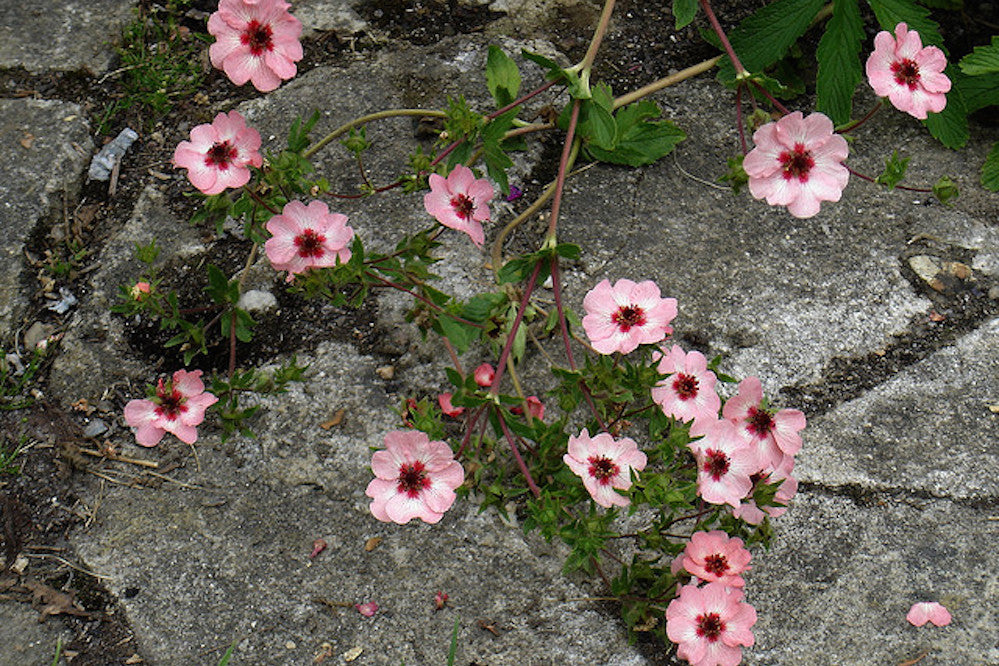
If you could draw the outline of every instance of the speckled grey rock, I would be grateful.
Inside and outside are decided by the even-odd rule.
[[[114,55],[113,43],[120,38],[121,28],[130,19],[132,10],[138,3],[134,0],[70,0],[55,2],[0,2],[0,68],[22,67],[33,74],[51,70],[64,71],[83,71],[97,76],[109,70]]]
[[[0,643],[3,647],[0,651],[0,666],[25,666],[29,664],[50,664],[56,653],[56,648],[60,637],[65,645],[72,637],[71,633],[56,620],[43,623],[38,622],[39,613],[26,604],[0,599]]]
[[[27,305],[23,255],[26,241],[35,230],[63,220],[64,208],[76,202],[78,189],[92,150],[88,124],[77,105],[58,101],[1,99],[0,104],[0,260],[0,337],[7,339]]]

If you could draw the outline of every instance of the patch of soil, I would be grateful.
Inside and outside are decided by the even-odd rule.
[[[321,299],[308,299],[287,289],[283,284],[276,283],[272,292],[277,300],[277,309],[266,315],[257,315],[251,343],[239,343],[238,365],[242,367],[255,365],[269,361],[279,354],[308,350],[323,340],[335,340],[353,343],[364,353],[371,353],[377,338],[375,326],[378,304],[370,297],[360,308],[336,307]],[[228,236],[216,242],[199,258],[174,258],[162,272],[166,279],[157,287],[162,291],[176,291],[180,308],[211,307],[211,302],[204,290],[207,262],[215,265],[228,275],[233,275],[242,268],[250,251],[250,243]],[[165,367],[183,367],[183,353],[179,346],[164,348],[165,343],[178,331],[161,330],[158,320],[145,316],[125,319],[126,338],[134,349],[144,355],[154,365]],[[229,364],[229,340],[222,339],[220,329],[216,323],[209,331],[208,358],[198,357],[197,366],[208,371],[224,371]],[[210,309],[202,313],[189,315],[191,320],[210,321],[218,310]]]
[[[358,12],[373,25],[387,32],[390,37],[407,41],[417,45],[431,45],[445,37],[482,31],[488,23],[505,15],[501,12],[490,11],[486,5],[468,6],[457,0],[369,0],[358,7]]]

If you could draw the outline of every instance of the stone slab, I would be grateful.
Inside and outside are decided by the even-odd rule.
[[[747,666],[826,666],[830,664],[897,665],[923,657],[919,666],[993,666],[999,662],[999,645],[995,629],[999,624],[999,585],[993,573],[999,562],[995,544],[999,538],[999,520],[994,506],[982,508],[969,503],[876,493],[856,497],[810,488],[799,494],[792,510],[779,519],[776,540],[768,552],[755,554],[747,581],[747,601],[756,607],[759,620],[754,629],[756,645],[744,653]],[[952,613],[953,623],[945,628],[911,626],[904,617],[913,603],[920,601],[939,601]]]
[[[44,623],[38,622],[39,612],[32,609],[30,605],[7,600],[0,600],[0,616],[3,620],[0,624],[0,643],[3,647],[0,651],[0,666],[24,666],[30,664],[50,664],[56,653],[56,649],[60,638],[65,646],[72,639],[72,633],[66,629],[58,618],[50,618]]]
[[[93,150],[88,124],[78,105],[56,101],[23,99],[19,100],[0,99],[0,337],[7,339],[27,305],[28,292],[22,282],[25,243],[39,225],[63,220],[63,206],[75,203],[81,180]]]
[[[120,29],[131,17],[132,10],[138,3],[134,0],[68,0],[64,1],[22,2],[0,2],[0,68],[21,67],[34,74],[50,71],[82,71],[95,76],[109,71],[114,55],[113,43],[120,38]]]
[[[999,416],[988,407],[999,403],[999,320],[995,318],[949,347],[908,368],[885,383],[812,422],[807,444],[798,459],[799,478],[829,486],[854,485],[873,490],[904,489],[957,499],[994,500],[999,497],[999,483],[995,473],[999,466]]]

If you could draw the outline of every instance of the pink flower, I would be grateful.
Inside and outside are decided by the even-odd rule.
[[[738,538],[731,538],[723,531],[715,530],[708,532],[698,531],[693,534],[683,553],[682,566],[690,573],[705,582],[716,582],[728,586],[743,588],[745,583],[740,574],[750,568],[748,564],[751,559],[751,553],[743,547],[743,541]]]
[[[706,427],[704,438],[692,441],[698,468],[698,494],[706,501],[713,504],[728,504],[735,508],[739,507],[741,499],[747,496],[753,487],[751,476],[760,470],[756,452],[743,432],[738,429],[733,423],[724,419],[720,419]]]
[[[379,609],[379,605],[374,602],[368,602],[361,604],[355,604],[355,609],[362,615],[366,617],[371,617],[375,615]]]
[[[896,108],[919,119],[927,119],[927,112],[941,112],[947,103],[945,94],[951,89],[951,81],[943,72],[947,64],[945,55],[939,48],[932,46],[923,47],[918,31],[909,31],[905,22],[896,24],[894,39],[888,31],[879,32],[874,39],[875,48],[866,62],[866,73],[870,84],[878,96],[887,97]]]
[[[371,513],[380,521],[405,524],[415,517],[432,524],[438,522],[455,501],[455,490],[464,481],[464,472],[460,464],[454,460],[453,453],[447,443],[440,441],[430,441],[428,436],[420,431],[392,431],[383,438],[386,449],[373,453],[371,466],[376,477],[367,486],[366,495],[374,500],[370,506]]]
[[[266,226],[272,237],[265,242],[265,251],[275,271],[288,271],[288,281],[292,281],[294,277],[312,267],[321,268],[335,266],[338,259],[342,264],[350,260],[351,253],[347,246],[353,238],[353,229],[347,225],[347,216],[338,213],[330,214],[327,205],[320,201],[311,201],[307,207],[300,201],[292,200],[285,205],[281,214],[271,217]]]
[[[741,661],[742,654],[740,646],[753,646],[755,639],[750,629],[757,619],[755,609],[743,600],[743,590],[712,582],[700,588],[691,583],[681,588],[679,596],[671,601],[666,611],[667,625],[667,637],[678,645],[677,655],[695,666],[737,666]]]
[[[217,40],[209,48],[210,61],[216,69],[222,69],[233,83],[241,86],[249,80],[258,91],[267,92],[277,89],[283,79],[290,79],[296,75],[297,69],[294,63],[302,59],[303,52],[299,39],[302,29],[302,23],[288,12],[290,5],[282,0],[220,0],[217,11],[209,17],[208,30]]]
[[[737,507],[732,510],[733,516],[753,525],[759,525],[766,516],[778,517],[787,512],[787,505],[797,492],[798,482],[796,478],[791,475],[794,463],[794,456],[784,456],[779,464],[775,467],[767,467],[762,471],[751,476],[754,487],[758,482],[774,483],[781,482],[774,497],[775,502],[785,506],[765,506],[761,509],[752,497],[748,497]]]
[[[640,471],[646,467],[647,456],[637,448],[637,444],[630,438],[615,439],[606,432],[600,433],[591,438],[586,428],[576,437],[570,437],[568,441],[568,453],[563,456],[563,460],[574,473],[582,478],[584,486],[596,503],[609,509],[612,505],[625,506],[630,505],[630,500],[614,491],[614,489],[628,490],[631,486],[631,470]]]
[[[123,413],[126,423],[136,429],[135,433],[138,444],[149,447],[157,445],[166,432],[170,432],[187,444],[193,444],[197,439],[196,426],[203,422],[206,409],[219,400],[213,394],[206,392],[201,378],[202,370],[191,371],[177,370],[166,384],[161,377],[156,388],[156,396],[150,399],[135,399],[128,402]]]
[[[532,418],[539,419],[543,419],[545,412],[545,408],[543,403],[537,397],[532,395],[527,397],[525,400],[529,412]],[[523,414],[523,408],[520,406],[515,406],[510,409],[511,413],[518,415]]]
[[[848,181],[849,171],[842,163],[848,156],[847,140],[833,132],[832,120],[820,113],[814,113],[803,119],[801,112],[794,112],[777,121],[765,124],[754,133],[753,140],[756,147],[746,155],[743,165],[749,179],[749,190],[756,199],[766,198],[768,204],[786,206],[791,214],[800,218],[812,217],[819,212],[821,201],[838,201]]]
[[[785,455],[795,456],[801,448],[803,442],[798,432],[806,426],[806,420],[802,411],[786,409],[777,411],[766,408],[763,404],[763,395],[761,382],[758,378],[750,376],[740,382],[738,394],[727,401],[723,409],[723,417],[730,420],[744,428],[759,451],[761,465],[770,465],[777,467]]]
[[[437,591],[434,597],[434,611],[442,610],[445,606],[449,599],[449,595],[441,591]]]
[[[453,394],[449,392],[439,394],[438,398],[438,402],[441,409],[442,413],[450,417],[455,418],[461,415],[465,411],[463,407],[454,407],[451,402]]]
[[[226,189],[242,187],[249,181],[251,175],[248,166],[262,167],[262,157],[259,151],[261,141],[259,133],[254,129],[246,126],[244,118],[235,110],[228,113],[219,113],[211,124],[204,124],[194,127],[190,133],[191,141],[182,141],[175,150],[173,157],[174,166],[188,170],[188,178],[195,187],[208,196],[218,194]]]
[[[913,605],[906,616],[907,621],[915,626],[920,627],[929,622],[939,627],[942,627],[950,624],[952,619],[948,610],[943,606],[937,602],[918,602]]]
[[[460,164],[455,166],[446,179],[438,174],[431,174],[429,178],[430,192],[425,195],[424,202],[426,211],[444,226],[466,233],[477,246],[481,247],[484,241],[484,234],[481,222],[490,219],[490,212],[487,205],[494,195],[492,186],[487,179],[475,179],[471,169]]]
[[[668,376],[651,389],[652,400],[659,404],[665,414],[683,422],[698,420],[714,421],[722,402],[715,391],[716,375],[707,369],[707,361],[702,353],[695,351],[686,354],[679,346],[674,345],[668,353],[664,353],[659,360],[658,369],[659,373]]]
[[[487,388],[491,386],[495,377],[495,369],[488,363],[484,363],[477,367],[473,374],[476,384],[483,388]]]
[[[621,279],[612,286],[608,280],[603,280],[584,297],[583,303],[586,314],[581,322],[593,348],[598,352],[607,355],[617,352],[625,354],[635,350],[640,344],[656,343],[664,339],[673,330],[669,323],[677,314],[677,300],[673,298],[661,298],[658,286],[653,281],[645,281],[637,284],[627,279]]]

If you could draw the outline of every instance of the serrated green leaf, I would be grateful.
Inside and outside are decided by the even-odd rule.
[[[778,0],[762,8],[746,19],[734,30],[730,33],[729,38],[735,52],[744,66],[751,72],[759,72],[781,59],[791,46],[808,28],[818,12],[824,4],[824,0]],[[719,69],[719,78],[724,81],[734,81],[736,73],[731,62],[726,58],[721,61]]]
[[[670,153],[678,143],[687,137],[682,130],[669,121],[652,121],[644,120],[632,124],[633,117],[626,113],[624,122],[619,111],[618,123],[632,123],[619,133],[614,150],[607,150],[595,145],[588,146],[588,152],[596,159],[607,162],[632,166],[640,166],[652,163]]]
[[[967,118],[968,112],[961,89],[953,86],[951,91],[947,95],[947,103],[944,109],[938,113],[929,113],[927,119],[922,121],[931,134],[945,146],[952,149],[962,148],[970,137]],[[953,81],[955,77],[959,76],[959,71],[953,65],[949,65],[944,72]]]
[[[488,89],[499,107],[503,107],[515,100],[521,84],[521,77],[516,63],[498,47],[494,45],[489,45],[486,67],[486,80]]]
[[[964,99],[969,114],[985,107],[999,105],[999,73],[993,73],[970,77],[962,75],[952,80],[952,92],[957,89]]]
[[[845,123],[851,118],[853,93],[862,76],[859,54],[864,36],[863,25],[859,11],[858,0],[835,0],[832,16],[820,41],[816,55],[818,66],[816,86],[817,97],[817,109],[830,117],[835,124]]]
[[[904,178],[910,158],[900,158],[897,151],[893,151],[892,156],[886,159],[885,170],[876,178],[876,182],[883,185],[889,189],[894,189]]]
[[[696,15],[698,4],[697,0],[673,0],[673,14],[675,18],[675,29],[678,31],[690,24]]]
[[[938,24],[930,18],[930,11],[910,0],[867,0],[874,13],[881,28],[893,34],[898,23],[902,22],[906,23],[909,30],[918,32],[923,46],[932,45],[941,48],[946,55],[948,49],[944,47]]]
[[[471,343],[478,338],[480,329],[463,323],[445,314],[441,314],[436,321],[441,333],[448,339],[459,353],[465,353],[468,349]]]
[[[996,142],[989,153],[982,168],[981,175],[981,183],[984,188],[994,192],[999,190],[999,142]]]
[[[963,73],[970,76],[999,72],[999,36],[993,36],[991,39],[991,44],[986,46],[976,46],[973,52],[962,58],[959,64]]]
[[[584,103],[587,109],[585,128],[581,126],[581,135],[594,146],[610,151],[614,149],[617,127],[614,118],[611,113],[600,105]]]

